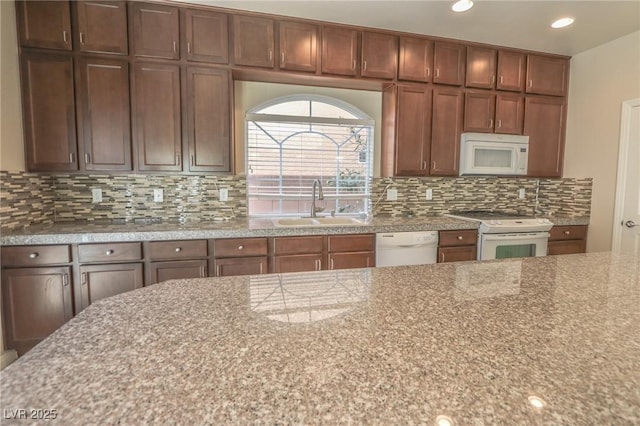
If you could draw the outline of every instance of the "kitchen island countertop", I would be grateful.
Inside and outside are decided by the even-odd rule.
[[[440,415],[457,424],[640,424],[640,258],[610,253],[587,254],[493,261],[272,275],[170,281],[105,299],[90,306],[0,374],[0,402],[5,418],[23,408],[29,416],[37,410],[54,410],[59,424],[243,424],[252,423],[337,424],[435,424]]]
[[[233,220],[217,222],[193,222],[179,223],[175,222],[145,223],[130,222],[119,224],[79,223],[59,223],[48,225],[35,225],[25,228],[2,232],[0,236],[0,246],[48,244],[67,244],[101,242],[169,240],[221,238],[267,237],[278,236],[367,233],[417,231],[429,231],[471,229],[477,229],[480,223],[441,216],[407,218],[403,217],[380,217],[376,216],[356,225],[326,226],[276,226],[271,219],[260,219],[240,218]],[[555,225],[589,225],[589,217],[548,217]]]

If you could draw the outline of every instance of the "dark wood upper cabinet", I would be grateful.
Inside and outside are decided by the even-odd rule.
[[[433,42],[425,39],[406,37],[400,37],[399,42],[399,59],[398,80],[405,80],[423,82],[429,82],[431,78],[432,70],[433,46]]]
[[[431,147],[431,161],[430,174],[442,176],[458,176],[460,139],[463,126],[464,92],[460,89],[439,87],[433,89],[432,120]]]
[[[236,15],[233,18],[234,60],[235,65],[242,65],[269,68],[274,68],[274,48],[275,44],[274,37],[274,20],[252,16]]]
[[[133,132],[137,154],[137,165],[139,171],[182,171],[181,152],[181,135],[180,68],[176,65],[151,63],[136,63],[134,67],[133,82]]]
[[[523,134],[524,116],[525,103],[524,96],[518,94],[504,93],[498,93],[496,96],[496,102],[494,126],[494,133],[511,134]]]
[[[525,84],[526,60],[526,56],[524,53],[506,50],[498,50],[497,75],[496,88],[499,90],[514,91],[519,92],[523,91]]]
[[[132,3],[130,7],[132,20],[133,46],[133,52],[135,56],[152,57],[171,59],[179,59],[180,55],[179,36],[180,38],[179,25],[179,9],[174,7],[149,3]]]
[[[469,132],[493,132],[494,128],[494,123],[496,100],[496,95],[490,92],[468,91],[465,94],[464,123],[464,131]]]
[[[358,41],[358,31],[346,28],[327,26],[323,26],[322,31],[322,73],[352,76],[357,75]]]
[[[428,176],[430,157],[431,125],[431,107],[432,89],[424,85],[398,85],[397,90],[396,124],[397,122],[394,176]]]
[[[193,172],[213,171],[218,172],[229,172],[231,168],[230,105],[230,76],[228,70],[222,69],[188,67],[187,72],[187,141],[189,160],[188,169]]]
[[[86,52],[93,52],[123,54],[126,55],[128,51],[127,22],[127,10],[125,1],[93,1],[83,1],[73,2],[77,15],[78,27],[77,31],[78,35],[79,49]]]
[[[315,72],[317,68],[317,39],[318,29],[316,25],[297,22],[280,21],[279,24],[279,53],[280,51],[279,65],[280,69],[299,71]]]
[[[132,170],[131,151],[130,121],[129,66],[127,61],[100,59],[89,59],[81,58],[78,63],[78,94],[77,98],[78,110],[78,129],[79,141],[84,153],[84,170]]]
[[[69,2],[65,1],[16,1],[16,13],[20,45],[27,47],[72,50],[70,11]]]
[[[566,115],[566,105],[564,97],[527,96],[525,102],[524,134],[529,136],[528,173],[529,177],[560,177],[562,173]]]
[[[228,16],[225,14],[199,10],[194,10],[188,9],[184,11],[185,23],[185,39],[186,47],[183,46],[187,53],[187,59],[190,61],[196,61],[225,64],[229,63]]]
[[[497,62],[497,53],[495,49],[475,46],[467,46],[466,73],[466,81],[465,86],[470,87],[491,89],[495,87]]]
[[[460,86],[464,84],[465,80],[465,68],[466,46],[461,44],[435,41],[434,46],[434,70],[433,83]]]
[[[566,96],[568,85],[569,62],[567,59],[547,56],[535,55],[527,55],[527,78],[526,93],[530,93],[559,96]]]
[[[32,171],[73,171],[78,169],[73,67],[72,56],[23,52],[21,60],[22,88],[23,109],[27,170]]]
[[[370,32],[366,31],[362,33],[362,58],[361,62],[362,66],[361,75],[365,77],[388,79],[396,78],[398,58],[398,38],[394,35]]]

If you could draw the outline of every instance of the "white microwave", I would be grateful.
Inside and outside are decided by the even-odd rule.
[[[461,138],[460,165],[459,169],[460,175],[526,175],[528,160],[528,136],[505,134],[471,133],[462,133]]]

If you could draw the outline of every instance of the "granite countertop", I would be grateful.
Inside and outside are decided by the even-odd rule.
[[[0,406],[5,414],[22,410],[54,410],[59,424],[291,424],[435,424],[438,416],[447,416],[455,424],[640,424],[640,258],[606,252],[563,256],[291,274],[170,281],[105,299],[92,305],[0,373]],[[542,401],[539,409],[530,404],[532,397]]]
[[[478,229],[479,223],[440,216],[407,218],[403,217],[379,217],[375,216],[358,225],[330,226],[289,227],[276,226],[271,219],[254,219],[242,218],[234,220],[218,222],[154,223],[101,224],[89,223],[59,223],[51,225],[36,225],[26,228],[10,231],[3,231],[0,240],[0,246],[46,244],[64,244],[98,242],[133,241],[252,237],[302,235],[362,233],[471,229]],[[547,217],[557,225],[588,225],[589,217]]]

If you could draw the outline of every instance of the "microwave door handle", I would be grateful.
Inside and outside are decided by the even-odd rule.
[[[540,233],[536,233],[514,234],[483,234],[484,241],[509,241],[526,239],[537,238],[547,238],[551,235],[547,232],[542,232]]]

